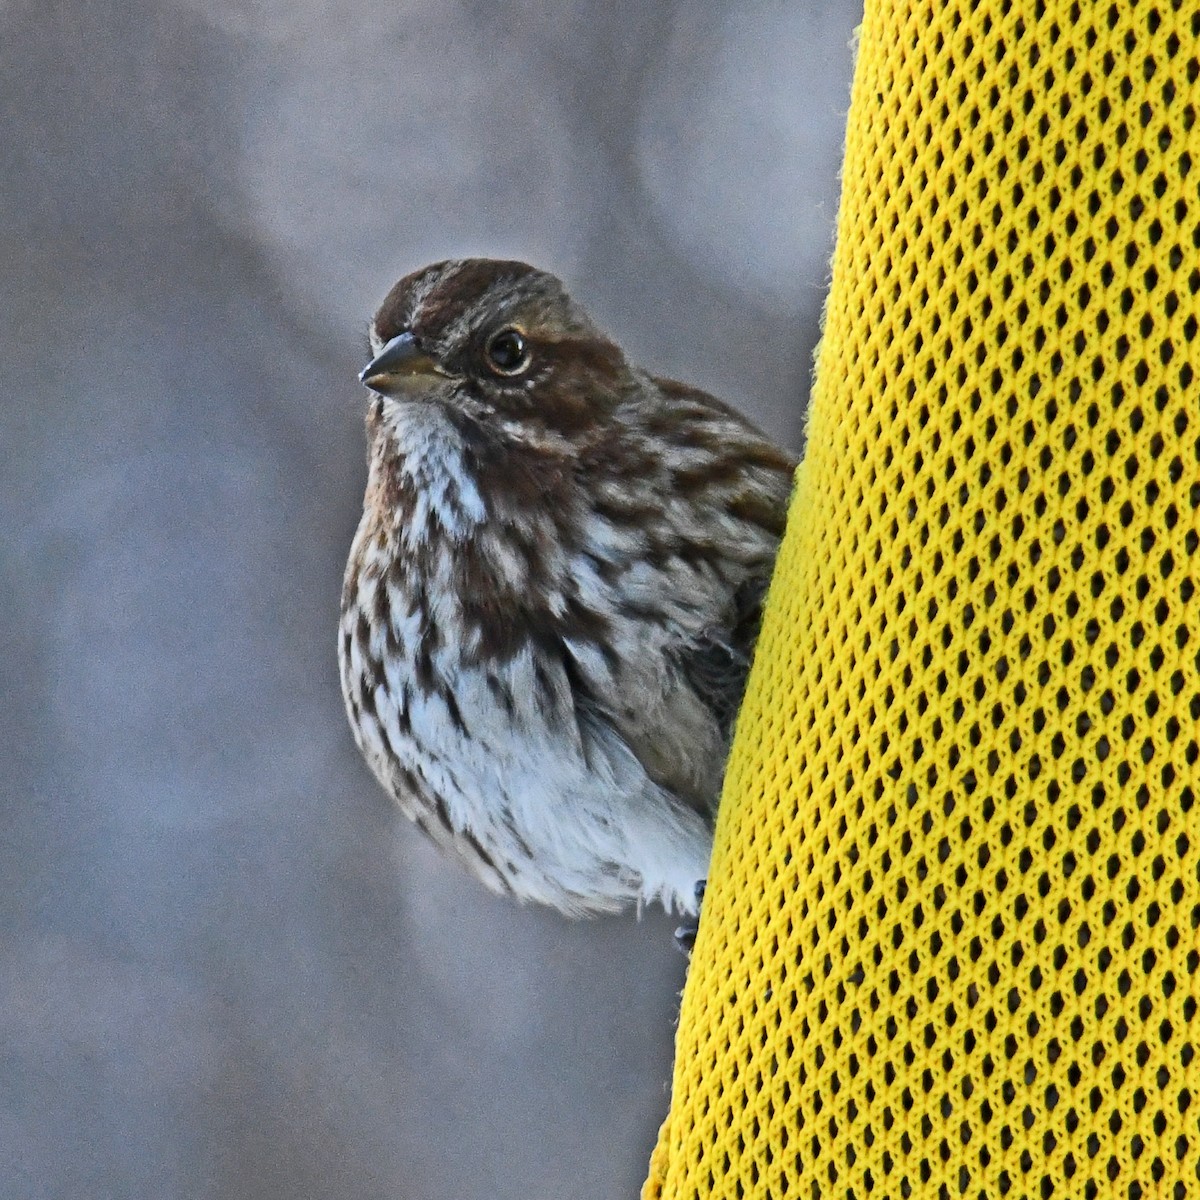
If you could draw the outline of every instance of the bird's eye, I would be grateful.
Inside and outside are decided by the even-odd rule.
[[[496,333],[488,340],[485,351],[489,367],[498,374],[506,376],[515,376],[524,372],[530,364],[530,353],[526,339],[520,331],[512,328],[506,328]]]

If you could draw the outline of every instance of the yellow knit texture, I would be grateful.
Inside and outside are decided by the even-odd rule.
[[[868,0],[853,91],[836,255],[804,463],[732,758],[702,926],[683,1001],[671,1108],[651,1164],[648,1198],[1200,1197],[1200,814],[1200,601],[1200,395],[1195,378],[1200,352],[1200,1]]]

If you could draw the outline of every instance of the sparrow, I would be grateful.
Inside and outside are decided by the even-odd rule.
[[[469,259],[436,263],[403,277],[389,292],[369,326],[370,360],[359,376],[367,388],[368,475],[362,517],[350,550],[341,602],[339,657],[341,685],[353,736],[376,778],[409,819],[495,891],[579,917],[657,902],[682,914],[696,914],[732,730],[784,521],[796,461],[733,408],[698,389],[652,375],[630,362],[551,275],[521,262]]]

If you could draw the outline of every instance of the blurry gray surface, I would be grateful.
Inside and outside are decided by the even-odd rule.
[[[430,259],[468,252],[521,256],[556,271],[638,360],[721,393],[796,444],[829,255],[856,4],[571,2],[320,4],[313,0],[10,0],[0,3],[0,374],[0,555],[0,1197],[384,1197],[405,1200],[612,1200],[635,1197],[666,1098],[681,962],[661,913],[577,925],[501,902],[437,857],[388,805],[357,758],[340,708],[333,652],[340,575],[362,490],[361,396],[355,383],[368,313],[398,275]]]

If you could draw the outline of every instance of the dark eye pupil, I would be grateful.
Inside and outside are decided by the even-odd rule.
[[[488,345],[488,356],[493,365],[502,371],[512,371],[520,367],[526,359],[527,351],[525,339],[516,330],[508,330],[497,334]]]

